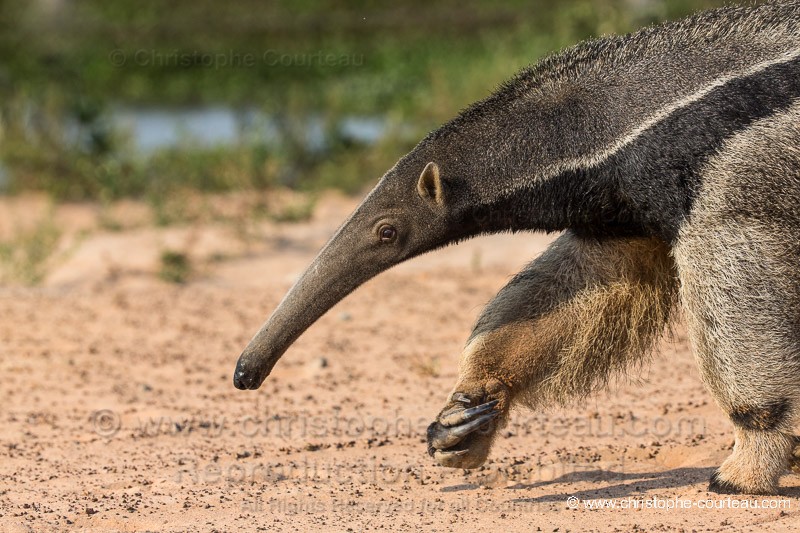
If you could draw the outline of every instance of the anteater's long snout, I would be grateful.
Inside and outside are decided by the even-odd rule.
[[[251,390],[259,388],[283,354],[304,331],[338,302],[360,285],[391,265],[370,253],[358,250],[359,231],[353,231],[353,226],[359,227],[351,218],[323,249],[284,298],[272,315],[248,344],[240,356],[234,373],[233,382],[236,389]]]
[[[258,389],[287,348],[302,331],[298,331],[289,320],[289,314],[286,308],[287,300],[286,298],[248,344],[240,356],[235,369],[233,380],[235,387],[242,390],[251,390]],[[295,292],[296,287],[290,293]]]
[[[294,341],[312,324],[360,283],[353,278],[355,273],[341,272],[336,262],[329,261],[329,247],[325,248],[299,279],[267,321],[250,341],[240,356],[234,374],[234,385],[239,389],[250,390],[259,388],[280,358]]]
[[[253,347],[251,342],[240,356],[235,369],[233,381],[235,388],[242,390],[257,390],[269,374],[282,353],[277,354],[261,351]]]
[[[320,316],[336,302],[320,302],[320,295],[327,292],[332,297],[337,285],[333,284],[330,291],[325,291],[319,286],[322,281],[321,277],[315,274],[319,267],[315,266],[319,259],[314,262],[295,284],[267,321],[250,341],[239,358],[234,374],[234,386],[239,389],[250,390],[259,388],[279,359],[293,342]]]

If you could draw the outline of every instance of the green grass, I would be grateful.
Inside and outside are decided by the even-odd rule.
[[[159,277],[163,280],[171,283],[182,284],[187,282],[193,271],[191,262],[187,254],[172,250],[165,250],[161,253],[160,260],[161,266],[159,272]]]
[[[0,242],[0,283],[13,282],[29,285],[37,285],[43,280],[52,261],[58,246],[61,233],[50,215],[38,221],[32,228],[18,232],[10,238]]]
[[[309,220],[313,213],[316,202],[316,196],[312,195],[307,195],[300,200],[286,205],[279,209],[275,209],[266,215],[275,222],[301,222]]]

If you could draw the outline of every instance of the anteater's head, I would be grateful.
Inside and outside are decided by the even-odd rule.
[[[469,194],[459,161],[458,151],[445,154],[435,148],[439,143],[427,139],[385,174],[373,190],[325,246],[241,354],[234,374],[234,385],[240,389],[255,389],[259,387],[288,347],[316,320],[353,290],[377,274],[409,258],[480,232],[479,217],[471,216]],[[469,159],[469,154],[463,154],[462,160]]]
[[[349,293],[374,276],[409,258],[479,234],[505,230],[531,229],[530,210],[518,203],[509,204],[507,200],[514,193],[521,169],[527,174],[533,161],[538,166],[548,166],[560,146],[568,144],[555,133],[566,129],[559,126],[547,129],[541,126],[556,122],[550,118],[565,116],[527,96],[521,102],[513,81],[486,99],[471,106],[454,119],[430,134],[383,176],[375,187],[326,245],[241,354],[233,381],[239,389],[257,389],[287,348],[315,321]]]

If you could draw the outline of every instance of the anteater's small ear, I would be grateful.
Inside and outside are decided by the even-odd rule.
[[[424,199],[428,199],[434,202],[438,205],[444,204],[444,193],[443,186],[438,165],[433,162],[429,162],[425,167],[420,176],[417,185],[417,193]]]

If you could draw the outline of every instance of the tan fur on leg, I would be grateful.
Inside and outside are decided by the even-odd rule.
[[[584,396],[605,385],[611,376],[625,372],[634,364],[643,362],[667,325],[677,295],[677,283],[672,261],[664,244],[654,239],[585,240],[568,233],[508,284],[486,308],[463,354],[456,391],[496,378],[511,390],[512,398],[533,406],[554,402],[562,403]]]
[[[485,308],[462,355],[459,378],[442,412],[429,429],[429,451],[443,466],[473,468],[485,462],[497,429],[505,423],[511,406],[517,401],[533,406],[581,397],[604,385],[612,375],[623,373],[633,364],[642,362],[666,327],[678,291],[672,260],[665,245],[658,240],[641,238],[596,240],[581,238],[568,231],[542,255],[516,276]],[[457,445],[442,449],[436,447],[442,436],[456,433],[459,429],[445,425],[449,415],[454,410],[470,408],[496,400],[496,417],[489,422],[486,431],[473,433],[459,440]]]

